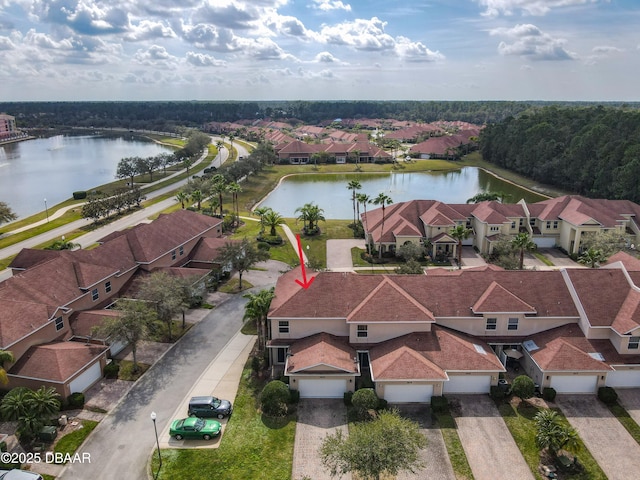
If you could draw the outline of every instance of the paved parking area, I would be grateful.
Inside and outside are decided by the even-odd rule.
[[[449,399],[459,401],[461,413],[455,420],[458,428],[458,433],[475,479],[533,480],[534,476],[522,456],[501,415],[488,395],[448,395]]]
[[[629,414],[636,422],[636,423],[640,424],[640,388],[633,388],[625,389],[619,388],[615,390],[618,394],[618,400],[619,404],[625,408]]]
[[[326,242],[327,269],[335,271],[353,271],[353,265],[351,253],[351,249],[354,247],[365,249],[365,243],[364,239],[333,239]]]
[[[585,445],[610,480],[625,480],[630,478],[630,472],[640,472],[640,447],[622,425],[594,395],[558,395],[555,401],[571,424],[578,432]],[[636,474],[631,474],[632,478]]]
[[[340,430],[347,434],[346,408],[342,400],[332,399],[301,399],[298,405],[298,418],[296,426],[292,473],[292,480],[301,480],[306,477],[315,480],[333,480],[321,463],[319,450],[323,440],[328,435]],[[340,477],[345,480],[350,480],[352,475],[348,474]]]

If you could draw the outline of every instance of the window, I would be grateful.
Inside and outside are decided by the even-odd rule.
[[[109,281],[108,280],[105,284],[105,291],[106,293],[110,293],[112,289],[111,282]]]
[[[487,318],[486,323],[486,330],[496,330],[497,328],[497,319],[495,318]]]
[[[558,229],[558,223],[559,223],[558,221],[554,221],[553,224],[553,229]]]
[[[518,323],[519,319],[517,318],[509,318],[508,321],[508,330],[517,330],[518,328]]]
[[[176,258],[176,250],[173,250],[172,253],[172,260],[175,260]]]
[[[97,288],[92,290],[92,300],[95,301],[99,299],[99,293]]]
[[[536,223],[536,219],[534,218],[530,218],[529,222],[530,226],[534,227]]]
[[[633,336],[629,338],[628,349],[633,350],[638,349],[640,344],[640,337],[636,336]]]
[[[279,321],[279,324],[278,329],[279,333],[289,333],[289,321]]]
[[[519,220],[519,226],[523,226],[524,222],[524,220],[525,219],[521,218]]]
[[[277,363],[283,363],[285,362],[286,354],[286,348],[278,348],[277,351]]]
[[[366,325],[358,325],[357,328],[357,337],[360,338],[364,338],[368,337],[368,326]]]
[[[181,257],[184,253],[184,248],[185,247],[181,246],[179,248],[179,254]]]
[[[499,231],[500,227],[498,226],[491,226],[490,229],[491,232],[495,232]]]
[[[57,331],[61,330],[64,326],[64,324],[63,317],[60,316],[55,319],[55,325],[56,331]]]
[[[512,229],[515,229],[516,227],[516,222],[514,221],[512,221],[511,226]]]
[[[546,223],[546,227],[547,229],[551,229],[551,221],[547,221]]]

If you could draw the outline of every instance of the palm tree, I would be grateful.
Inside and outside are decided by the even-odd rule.
[[[201,210],[201,203],[204,197],[204,196],[201,190],[195,190],[191,193],[191,197],[194,202],[196,202],[197,206],[197,210]]]
[[[361,183],[357,180],[351,180],[348,184],[346,189],[351,190],[352,194],[352,198],[353,210],[354,220],[353,224],[355,228],[355,226],[357,222],[356,213],[356,200],[357,190],[360,190],[362,187]]]
[[[457,241],[457,261],[460,270],[461,268],[462,241],[468,238],[471,234],[472,230],[467,228],[463,225],[459,224],[454,228],[450,230],[449,235]]]
[[[255,320],[258,334],[258,348],[261,349],[266,345],[267,335],[267,317],[272,299],[274,298],[274,287],[270,289],[266,289],[254,294],[251,293],[243,295],[244,298],[248,298],[249,300],[245,305],[245,313],[243,318],[246,320]]]
[[[239,210],[238,197],[238,193],[242,192],[242,189],[238,183],[234,182],[229,184],[227,188],[228,192],[232,193],[232,200],[234,211],[234,223],[237,227],[239,224]]]
[[[229,150],[230,156],[233,150],[233,142],[235,138],[233,134],[229,134],[228,137],[228,138],[230,145],[230,146]]]
[[[371,197],[368,195],[363,193],[359,193],[357,196],[358,202],[362,203],[364,211],[364,217],[366,220],[367,214],[367,204],[371,203]],[[366,224],[365,226],[363,222],[363,231],[365,239],[366,241],[367,237],[367,233]],[[367,240],[367,245],[369,254],[371,250],[369,248],[369,243]]]
[[[528,233],[524,232],[518,234],[512,239],[511,243],[514,248],[518,249],[520,253],[519,267],[522,271],[524,264],[524,251],[532,251],[536,249],[536,245],[531,239]]]
[[[47,250],[72,250],[81,247],[81,244],[66,240],[64,236],[62,236],[61,239],[56,240],[50,245],[44,248]]]
[[[265,226],[264,220],[264,216],[270,211],[272,211],[270,207],[263,206],[265,207],[259,207],[255,209],[254,209],[252,213],[260,218],[260,223],[261,227],[260,234],[264,234]]]
[[[189,194],[184,191],[180,190],[176,195],[175,199],[181,203],[182,210],[183,209],[185,209],[185,203],[189,201],[190,197]]]
[[[270,227],[270,234],[273,238],[277,235],[276,231],[276,227],[281,224],[285,223],[284,218],[280,214],[276,212],[271,209],[267,209],[269,210],[261,217],[261,220],[264,224],[264,226]]]
[[[224,147],[224,143],[221,141],[217,141],[216,143],[216,147],[218,150],[219,153]]]
[[[380,236],[379,249],[379,258],[382,259],[382,239],[384,231],[385,211],[385,205],[389,205],[393,203],[393,200],[387,195],[383,193],[379,193],[377,197],[372,200],[373,205],[381,205],[382,209],[382,219]]]
[[[42,386],[37,390],[32,392],[26,402],[30,412],[34,413],[37,417],[44,418],[50,418],[58,413],[61,405],[60,396],[53,387],[48,387]]]
[[[556,411],[549,409],[543,409],[536,414],[534,418],[536,425],[536,445],[542,449],[547,448],[556,457],[558,452],[562,448],[576,452],[579,447],[577,432],[572,427],[562,424],[559,419]]]
[[[17,420],[20,418],[25,416],[28,411],[28,400],[32,392],[27,387],[17,387],[10,390],[5,396],[0,404],[0,413],[3,419],[10,420]]]
[[[603,254],[602,251],[594,247],[591,247],[584,251],[581,255],[578,260],[579,263],[590,266],[590,268],[594,268],[602,262],[606,261],[607,259],[606,255]]]
[[[15,360],[14,356],[11,351],[5,350],[0,349],[0,383],[3,385],[7,385],[9,381],[5,368],[5,364],[12,364]]]
[[[223,216],[223,195],[227,190],[227,181],[224,176],[220,174],[215,174],[211,180],[212,184],[211,189],[212,194],[217,194],[220,211],[220,218],[224,217]]]
[[[7,203],[3,202],[0,202],[0,224],[7,222],[12,221],[17,219],[17,216],[12,210]]]
[[[300,213],[298,220],[302,220],[304,224],[304,229],[305,233],[310,234],[316,233],[317,225],[319,221],[325,221],[325,217],[323,216],[324,210],[318,206],[312,203],[308,203],[301,207],[297,208],[294,213]]]
[[[485,201],[493,201],[500,200],[501,203],[504,203],[504,199],[509,195],[503,192],[481,192],[468,199],[467,199],[466,203],[479,203]]]

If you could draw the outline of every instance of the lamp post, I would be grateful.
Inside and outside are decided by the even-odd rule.
[[[159,471],[162,465],[162,460],[160,448],[159,443],[158,433],[157,431],[156,420],[157,416],[155,411],[151,411],[150,417],[153,423],[157,446],[158,455],[159,461],[159,466],[158,471]]]
[[[48,224],[49,220],[48,213],[47,202],[46,198],[44,198],[45,209],[47,222]]]

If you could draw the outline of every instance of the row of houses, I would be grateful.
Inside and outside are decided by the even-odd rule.
[[[434,200],[416,200],[389,205],[384,209],[371,210],[361,216],[368,243],[381,246],[383,252],[393,252],[407,242],[430,245],[432,257],[443,255],[457,256],[458,241],[449,235],[451,230],[461,224],[472,231],[470,237],[462,245],[472,245],[484,254],[491,253],[493,247],[502,235],[513,235],[527,231],[536,245],[542,248],[559,247],[570,253],[579,253],[584,235],[613,230],[624,236],[629,245],[637,245],[640,238],[640,206],[628,200],[591,199],[582,196],[568,195],[533,203],[522,200],[514,205],[493,201],[488,201],[475,204],[448,204]]]
[[[0,348],[12,352],[16,360],[13,365],[3,365],[8,373],[10,387],[21,386],[35,388],[44,385],[53,387],[65,397],[74,392],[83,392],[97,381],[110,357],[124,347],[93,337],[91,329],[101,323],[105,317],[118,314],[108,308],[119,297],[123,296],[140,275],[161,271],[184,277],[202,278],[210,273],[217,250],[225,243],[222,234],[221,220],[186,210],[180,210],[173,213],[161,216],[155,221],[109,235],[100,241],[98,247],[90,250],[58,251],[23,249],[11,263],[12,277],[0,283]]]
[[[393,403],[430,402],[431,397],[446,394],[486,394],[496,385],[510,358],[517,359],[524,370],[541,389],[552,387],[559,393],[595,393],[600,386],[640,387],[640,261],[622,252],[604,269],[566,269],[559,271],[506,271],[493,267],[448,271],[440,269],[425,275],[381,275],[329,272],[316,273],[314,282],[305,290],[294,282],[301,272],[293,271],[279,278],[269,314],[269,347],[272,364],[288,377],[291,388],[298,390],[303,398],[341,398],[346,391],[354,391],[357,381],[372,382],[379,397]]]

